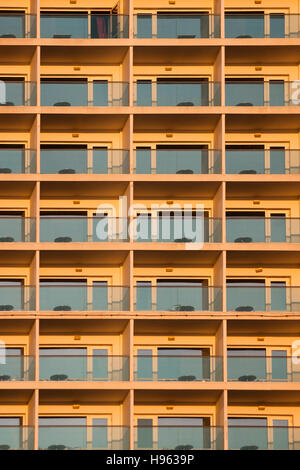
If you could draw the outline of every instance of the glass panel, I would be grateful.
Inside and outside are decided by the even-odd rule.
[[[136,152],[136,174],[151,174],[151,148],[144,149],[138,149],[137,147]]]
[[[87,219],[82,213],[78,215],[74,212],[71,214],[62,213],[61,215],[56,213],[55,215],[51,214],[42,213],[40,217],[40,238],[41,242],[83,242],[87,241]]]
[[[265,232],[265,217],[259,217],[261,218],[256,217],[254,212],[253,216],[243,216],[239,215],[235,217],[231,215],[226,217],[226,227],[227,241],[230,242],[240,243],[261,242],[265,242],[266,237]]]
[[[285,36],[285,15],[283,14],[270,14],[270,37],[273,38],[284,38]]]
[[[260,449],[268,449],[268,439],[267,418],[228,418],[228,433],[229,449],[253,450]]]
[[[286,311],[287,307],[286,302],[286,286],[285,282],[271,282],[271,310],[274,311],[283,310],[281,311]]]
[[[93,418],[92,422],[93,426],[93,432],[92,445],[93,449],[107,449],[108,447],[108,436],[107,419],[105,418]]]
[[[22,436],[21,418],[13,418],[7,417],[5,418],[0,418],[0,446],[3,450],[22,449],[23,445],[22,444],[23,441]]]
[[[273,174],[285,174],[285,150],[284,148],[280,149],[270,147],[270,173]]]
[[[202,281],[189,283],[188,281],[184,282],[180,281],[178,282],[174,281],[162,282],[158,279],[157,284],[157,310],[182,311],[192,311],[196,310],[200,311],[208,308],[207,303],[207,291],[203,291],[203,285]]]
[[[23,349],[19,348],[1,348],[0,350],[1,354],[0,359],[0,381],[15,380],[24,380],[24,365],[25,367],[24,361],[28,362],[23,355]],[[28,358],[29,360],[32,358]]]
[[[226,174],[265,174],[265,153],[264,149],[246,149],[240,150],[226,149]]]
[[[137,83],[136,91],[137,95],[137,106],[152,106],[152,81],[150,80],[138,80]]]
[[[171,82],[170,80],[162,81],[157,80],[157,106],[208,106],[208,95],[209,85],[208,81],[193,81]]]
[[[87,353],[86,348],[40,348],[40,380],[51,380],[55,381],[74,380],[86,380],[87,376],[87,359],[86,355]]]
[[[107,379],[108,377],[108,350],[106,349],[93,349],[93,379]]]
[[[249,381],[262,380],[266,380],[266,349],[228,349],[227,351],[228,361],[227,359],[228,369],[228,376],[229,380]]]
[[[226,98],[226,106],[264,106],[264,82],[245,80],[238,80],[228,79],[225,84]]]
[[[178,150],[174,149],[166,149],[168,150],[158,149],[156,152],[156,170],[157,174],[178,174],[187,173],[204,174],[208,174],[208,150],[205,149],[201,150],[192,150],[186,149]]]
[[[25,173],[25,166],[26,168],[25,159],[25,149],[10,149],[12,148],[4,149],[0,149],[0,173],[7,173],[20,174]]]
[[[273,449],[276,450],[289,450],[289,435],[288,420],[279,420],[275,419],[274,421],[273,419]]]
[[[56,149],[41,149],[41,174],[83,174],[87,173],[87,149],[70,149],[66,148]]]
[[[152,354],[152,350],[150,349],[148,350],[138,350],[137,365],[137,379],[140,380],[152,380],[153,375],[152,362],[153,361]]]
[[[93,105],[96,106],[108,106],[108,81],[94,81],[93,84]]]
[[[54,282],[40,280],[40,309],[44,310],[65,311],[78,310],[82,311],[87,309],[87,288],[86,283],[82,282],[67,281],[62,281],[58,280]]]
[[[88,38],[88,14],[59,14],[41,13],[41,38]]]
[[[106,281],[97,281],[93,282],[93,310],[108,310],[108,286]]]
[[[286,242],[286,219],[284,214],[271,214],[271,242]]]
[[[209,38],[209,15],[201,14],[180,14],[176,15],[166,14],[157,14],[157,38]]]
[[[21,12],[19,13],[15,12],[9,13],[0,13],[0,38],[25,38],[25,13]]]
[[[49,80],[41,81],[41,106],[88,106],[88,86],[87,81],[83,80],[74,81],[66,80],[62,81],[58,80],[50,82]]]
[[[245,13],[235,14],[231,13],[225,14],[225,38],[264,38],[264,14],[249,14]]]
[[[204,434],[205,428],[203,425],[204,420],[201,418],[162,418],[158,417],[158,449],[173,449],[177,450],[190,449],[194,448],[197,449],[209,448],[206,441],[207,435]],[[206,431],[210,431],[209,426]]]
[[[265,296],[265,290],[264,283],[248,280],[250,281],[239,281],[235,282],[231,281],[227,281],[227,311],[265,311],[266,307]]]
[[[137,281],[136,288],[136,310],[143,310],[147,311],[152,310],[152,286],[151,282],[143,281]]]
[[[152,38],[152,15],[140,14],[138,15],[137,16],[137,37],[140,38]]]
[[[273,80],[269,82],[270,102],[270,106],[283,106],[285,105],[284,96],[284,81],[282,80]]]
[[[137,438],[137,448],[140,449],[148,449],[146,448],[152,449],[153,447],[153,436],[152,423],[152,419],[138,419],[137,422],[138,426],[137,433],[138,437]]]
[[[98,149],[93,149],[93,173],[96,174],[108,174],[108,149],[106,148],[100,149],[96,148]]]
[[[282,350],[272,350],[272,380],[286,380],[287,378],[287,352]]]
[[[158,348],[158,380],[183,380],[181,381],[202,379],[204,378],[203,369],[204,369],[206,377],[210,377],[209,368],[209,357],[203,357],[203,353],[201,349],[181,348],[179,349],[175,348],[169,349],[171,348]]]
[[[10,279],[12,280],[0,280],[0,311],[20,310],[24,310],[24,295],[23,282],[20,280]]]
[[[0,106],[25,106],[25,81],[8,80],[7,78],[0,78],[0,82],[4,88],[4,94],[1,93],[0,102]],[[29,104],[33,105],[33,102]]]
[[[86,418],[82,417],[76,417],[72,418],[68,417],[50,418],[39,418],[39,448],[42,449],[54,450],[71,449],[85,449],[87,444],[86,433]]]
[[[11,214],[5,215],[3,212],[0,216],[0,242],[20,242],[25,241],[25,225],[26,221],[25,218],[17,214],[15,215]]]

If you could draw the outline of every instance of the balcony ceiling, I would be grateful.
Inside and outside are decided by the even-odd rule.
[[[54,266],[57,267],[83,267],[83,271],[81,275],[83,277],[85,276],[84,271],[84,267],[97,266],[112,266],[117,267],[123,264],[128,254],[127,252],[93,251],[86,252],[80,251],[70,251],[66,252],[58,251],[59,252],[52,251],[50,252],[41,252],[40,259],[41,268]]]
[[[102,47],[91,44],[87,47],[83,46],[67,46],[64,44],[60,46],[41,46],[41,65],[57,65],[61,64],[65,65],[69,64],[72,65],[95,65],[118,64],[122,63],[129,48],[118,45],[113,45]]]
[[[144,64],[149,65],[153,64],[157,65],[161,64],[166,65],[183,65],[181,64],[190,65],[196,64],[207,65],[215,64],[214,63],[220,48],[216,46],[191,46],[187,47],[170,45],[166,46],[155,46],[151,45],[147,46],[134,46],[133,59],[134,65],[142,65]]]
[[[134,132],[147,132],[151,131],[164,132],[174,132],[174,133],[182,131],[214,131],[219,121],[220,116],[216,114],[202,115],[201,114],[195,115],[184,113],[184,119],[182,119],[182,115],[168,114],[150,114],[142,113],[134,116]]]
[[[300,45],[278,46],[251,46],[253,45],[238,46],[234,45],[235,40],[232,40],[233,45],[225,47],[225,55],[226,65],[239,65],[244,64],[248,66],[253,65],[278,65],[276,64],[284,65],[298,65],[300,61]]]
[[[215,335],[219,327],[221,322],[216,320],[195,320],[191,319],[187,320],[164,320],[135,320],[134,325],[134,335],[163,335],[167,336],[174,335],[178,336],[185,335]]]
[[[43,335],[59,334],[76,335],[88,335],[114,334],[121,334],[128,324],[128,320],[116,319],[112,320],[108,319],[103,320],[89,319],[83,319],[40,319],[40,334]]]

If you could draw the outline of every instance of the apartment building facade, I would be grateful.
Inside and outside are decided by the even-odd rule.
[[[300,116],[300,0],[253,0],[152,0],[93,0],[0,0],[0,449],[71,449],[154,450],[300,449],[300,366],[298,356],[300,336]]]

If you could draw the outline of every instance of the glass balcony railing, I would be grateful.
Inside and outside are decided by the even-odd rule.
[[[183,79],[163,79],[155,81],[147,80],[138,80],[135,85],[135,106],[141,106],[145,107],[150,106],[175,106],[182,107],[205,106],[220,106],[220,83],[216,82],[209,82],[204,79]]]
[[[6,355],[3,349],[3,355],[1,350],[0,373],[0,381],[30,381],[34,380],[34,364],[35,362],[34,357],[30,356],[16,355]]]
[[[34,428],[31,426],[20,426],[4,425],[0,424],[0,450],[34,450]]]
[[[300,450],[300,427],[282,426],[257,426],[253,425],[245,426],[239,426],[236,425],[232,426],[228,426],[228,446],[230,450]]]
[[[228,380],[233,381],[249,381],[283,382],[300,382],[300,364],[297,364],[293,357],[287,357],[285,351],[274,351],[279,353],[268,357],[264,355],[257,356],[253,355],[255,351],[251,351],[249,355],[239,356],[235,355],[227,358],[228,376]]]
[[[265,14],[262,12],[245,13],[241,12],[227,12],[225,15],[225,37],[228,38],[300,38],[300,14],[273,13],[269,14]]]
[[[23,12],[14,11],[8,12],[7,11],[3,12],[0,11],[0,38],[36,38],[36,15],[26,14]]]
[[[179,12],[170,14],[161,13],[157,15],[151,14],[142,14],[134,15],[135,31],[135,38],[176,38],[180,39],[209,38],[220,38],[220,15],[211,15],[203,13],[187,13]]]
[[[104,426],[100,425],[88,426],[76,425],[72,424],[67,426],[61,425],[54,425],[50,426],[44,425],[39,425],[39,449],[42,450],[124,450],[129,450],[129,427],[123,426]]]
[[[221,243],[221,219],[217,219],[201,217],[178,216],[178,217],[165,216],[160,218],[152,218],[147,215],[149,214],[142,214],[135,219],[134,220],[133,226],[136,242],[164,242],[187,243]]]
[[[23,80],[9,79],[0,77],[0,106],[36,106],[36,83],[32,82],[26,82]]]
[[[81,355],[40,355],[39,364],[40,380],[61,381],[68,381],[72,380],[85,381],[129,381],[129,358],[124,356],[113,356],[103,355],[99,353],[92,356]]]
[[[128,219],[124,218],[117,218],[96,216],[92,218],[81,216],[77,216],[76,213],[70,215],[52,216],[40,215],[40,242],[47,242],[65,243],[74,242],[128,242]],[[1,216],[0,218],[0,230],[1,228]]]
[[[135,286],[135,311],[159,311],[180,312],[205,311],[222,311],[222,296],[220,287],[202,286],[190,286],[186,284],[182,286],[170,286],[172,285],[155,287],[145,281],[140,283],[138,286]]]
[[[135,357],[135,380],[142,381],[214,381],[221,381],[223,376],[222,371],[222,358],[220,357],[193,355],[181,355],[177,354],[168,356],[166,355],[155,356],[149,355],[140,355]]]
[[[31,174],[36,172],[36,150],[24,149],[16,148],[14,149],[10,147],[6,148],[1,146],[0,151],[0,174]]]
[[[35,219],[31,218],[27,218],[20,216],[12,216],[0,215],[0,242],[35,242]]]
[[[290,150],[283,148],[273,148],[267,150],[263,149],[237,149],[226,149],[226,173],[231,174],[300,174],[300,150]]]
[[[227,242],[234,243],[267,243],[271,242],[294,243],[300,243],[300,219],[296,218],[285,218],[279,214],[269,218],[259,217],[226,217],[226,224]]]
[[[17,286],[12,283],[8,281],[4,283],[0,282],[0,312],[11,311],[35,311],[35,288],[31,286]]]
[[[295,287],[285,286],[283,282],[277,282],[273,282],[271,286],[264,286],[260,285],[246,286],[238,283],[233,286],[227,286],[227,311],[249,312],[254,311],[277,311],[300,312],[300,287]]]
[[[94,39],[117,38],[128,38],[128,15],[120,15],[77,13],[45,13],[41,12],[41,38],[59,38],[63,39],[74,38],[90,38]]]
[[[104,107],[117,106],[128,106],[129,102],[128,87],[128,83],[124,82],[111,82],[107,80],[100,80],[88,81],[84,79],[68,79],[64,80],[56,79],[50,80],[42,79],[41,84],[41,106],[55,106],[59,107],[80,106]]]
[[[161,426],[143,425],[135,426],[135,450],[147,450],[151,449],[156,450],[178,450],[182,451],[187,450],[223,450],[223,430],[221,427],[189,425],[173,426],[175,425],[169,426],[165,425]]]
[[[93,287],[74,282],[69,284],[57,281],[57,283],[41,283],[40,288],[40,311],[125,311],[129,310],[129,288],[122,286],[109,286],[102,282],[94,283]]]
[[[300,104],[300,100],[298,97],[299,83],[298,81],[290,82],[282,80],[274,80],[266,81],[255,79],[246,79],[244,80],[231,78],[226,80],[225,87],[225,94],[226,106],[244,106],[248,107],[253,106],[269,106],[273,107],[292,106],[297,106]]]
[[[198,174],[217,174],[221,172],[221,150],[195,149],[183,149],[177,150],[174,145],[174,149],[159,150],[161,149],[152,150],[149,148],[135,149],[135,165],[134,172],[137,174]]]
[[[54,149],[41,149],[41,173],[44,174],[129,174],[129,150],[115,150],[97,148],[89,150],[85,149],[70,149],[66,148]]]

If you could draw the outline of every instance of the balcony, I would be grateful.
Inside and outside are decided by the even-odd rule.
[[[41,148],[41,173],[44,174],[129,174],[129,150],[122,150],[102,148],[87,149],[78,147],[76,148],[61,147],[57,148],[46,148]]]
[[[107,285],[107,282],[95,282],[89,286],[85,283],[80,281],[57,280],[42,280],[40,283],[40,310],[43,311],[107,311],[125,311],[129,310],[129,287],[119,286],[113,286]]]
[[[139,425],[135,427],[135,449],[138,450],[178,450],[182,451],[195,450],[219,450],[223,449],[223,431],[222,427],[208,426],[201,424],[204,420],[201,418],[159,418],[160,426],[152,426],[152,420],[146,419],[138,419]],[[171,424],[173,419],[177,424]],[[194,420],[195,424],[192,424]]]
[[[240,147],[227,145],[226,148],[226,174],[245,174],[249,175],[254,174],[300,174],[300,150],[289,150],[282,147],[274,147],[269,149],[259,148],[252,146],[244,146]]]
[[[177,283],[169,281],[156,286],[152,286],[150,281],[140,281],[135,287],[135,311],[164,311],[176,313],[181,312],[218,311],[222,311],[222,296],[220,287],[205,286],[201,282],[197,283],[189,283],[184,281]]]
[[[0,242],[35,242],[35,219],[25,217],[21,215],[13,214],[5,214],[4,212],[0,212]]]
[[[34,357],[21,355],[18,350],[14,348],[15,349],[0,349],[1,354],[0,371],[0,381],[30,381],[34,380],[34,364],[35,362]]]
[[[225,84],[225,94],[226,106],[239,106],[243,107],[258,106],[282,107],[283,106],[296,106],[300,104],[297,91],[299,87],[298,81],[291,82],[280,80],[276,80],[264,81],[263,79],[251,78],[244,79],[236,78],[227,78]]]
[[[273,216],[265,218],[263,213],[261,214],[253,212],[251,213],[247,213],[243,216],[237,214],[237,216],[232,216],[232,212],[230,216],[226,216],[226,233],[227,242],[232,243],[300,243],[300,219],[296,218],[286,218],[284,214],[274,214]]]
[[[207,38],[220,38],[220,19],[219,15],[210,15],[207,13],[175,12],[173,13],[143,14],[134,15],[135,31],[135,38],[173,38],[184,39]]]
[[[0,313],[6,312],[17,311],[35,311],[35,288],[31,286],[27,286],[23,285],[22,281],[11,279],[4,280],[0,279]]]
[[[129,358],[124,356],[109,356],[105,350],[95,350],[93,356],[84,355],[82,349],[74,348],[68,348],[44,349],[40,349],[39,372],[40,370],[40,380],[61,381],[125,381],[129,380]]]
[[[31,426],[23,426],[15,424],[9,424],[14,421],[19,422],[18,418],[0,418],[0,450],[34,450],[34,428]]]
[[[265,286],[263,280],[257,279],[259,280],[242,280],[244,281],[235,280],[227,281],[227,311],[246,312],[258,311],[273,312],[279,311],[294,312],[300,312],[300,287],[294,287],[286,286],[285,282],[277,281],[272,281],[270,286]]]
[[[129,428],[125,426],[111,426],[99,424],[91,425],[92,426],[76,424],[76,418],[60,418],[63,422],[71,424],[50,425],[39,424],[39,449],[42,450],[129,450]],[[40,418],[40,423],[52,422],[57,423],[58,419],[54,418]],[[107,421],[104,419],[95,419],[92,421],[99,422]],[[77,420],[84,420],[84,418],[77,418]]]
[[[136,241],[139,242],[195,243],[221,243],[221,219],[202,217],[204,216],[190,216],[183,213],[174,216],[166,212],[159,218],[151,217],[151,214],[140,214],[134,221],[133,227]]]
[[[36,83],[32,82],[24,81],[24,79],[6,78],[0,77],[0,106],[36,106]]]
[[[57,213],[49,212],[42,212],[40,218],[40,242],[68,243],[73,242],[128,242],[128,220],[125,218],[115,218],[97,215],[92,218],[84,216],[84,213],[68,212]],[[1,217],[0,222],[1,225]]]
[[[257,381],[270,382],[300,382],[300,365],[295,362],[292,357],[287,357],[286,351],[276,350],[272,352],[272,356],[266,356],[266,351],[263,349],[232,349],[228,351],[228,381],[253,382]]]
[[[194,79],[182,78],[178,79],[162,78],[155,81],[149,80],[138,80],[135,84],[135,106],[141,106],[145,107],[152,106],[175,106],[182,107],[205,106],[220,106],[220,83],[216,82],[209,82],[208,80],[200,78]]]
[[[229,450],[300,450],[300,428],[296,427],[288,426],[288,420],[273,420],[276,424],[272,426],[266,426],[266,418],[246,418],[248,419],[231,418],[228,422],[233,423],[228,426],[228,432]],[[237,424],[240,422],[246,422],[247,420],[249,424],[245,425]]]
[[[221,381],[223,376],[222,371],[222,357],[206,356],[202,355],[201,349],[175,348],[177,349],[162,349],[159,356],[149,355],[149,350],[140,350],[139,355],[135,357],[135,380],[142,381],[182,381],[186,382],[197,381]]]
[[[274,13],[268,14],[264,14],[264,12],[225,12],[225,37],[228,38],[299,38],[300,32],[300,15],[296,14]]]
[[[36,152],[37,151],[23,148],[13,148],[9,146],[0,145],[0,174],[31,174],[36,172]]]
[[[128,38],[128,15],[117,15],[90,13],[63,13],[41,12],[41,38],[57,38],[61,39],[76,38],[84,39],[85,38],[92,39],[119,38]]]
[[[45,79],[41,78],[41,105],[46,106],[67,107],[76,106],[89,107],[87,106],[97,107],[128,106],[129,102],[128,93],[128,83],[124,82],[111,82],[107,80],[99,80],[89,81],[86,79]]]
[[[25,12],[19,11],[0,11],[0,38],[36,38],[36,15],[29,14],[25,14]]]
[[[134,170],[135,174],[180,174],[181,176],[187,174],[217,174],[221,173],[221,151],[201,148],[179,148],[175,146],[169,148],[152,150],[151,148],[137,148],[135,151],[135,166]]]

